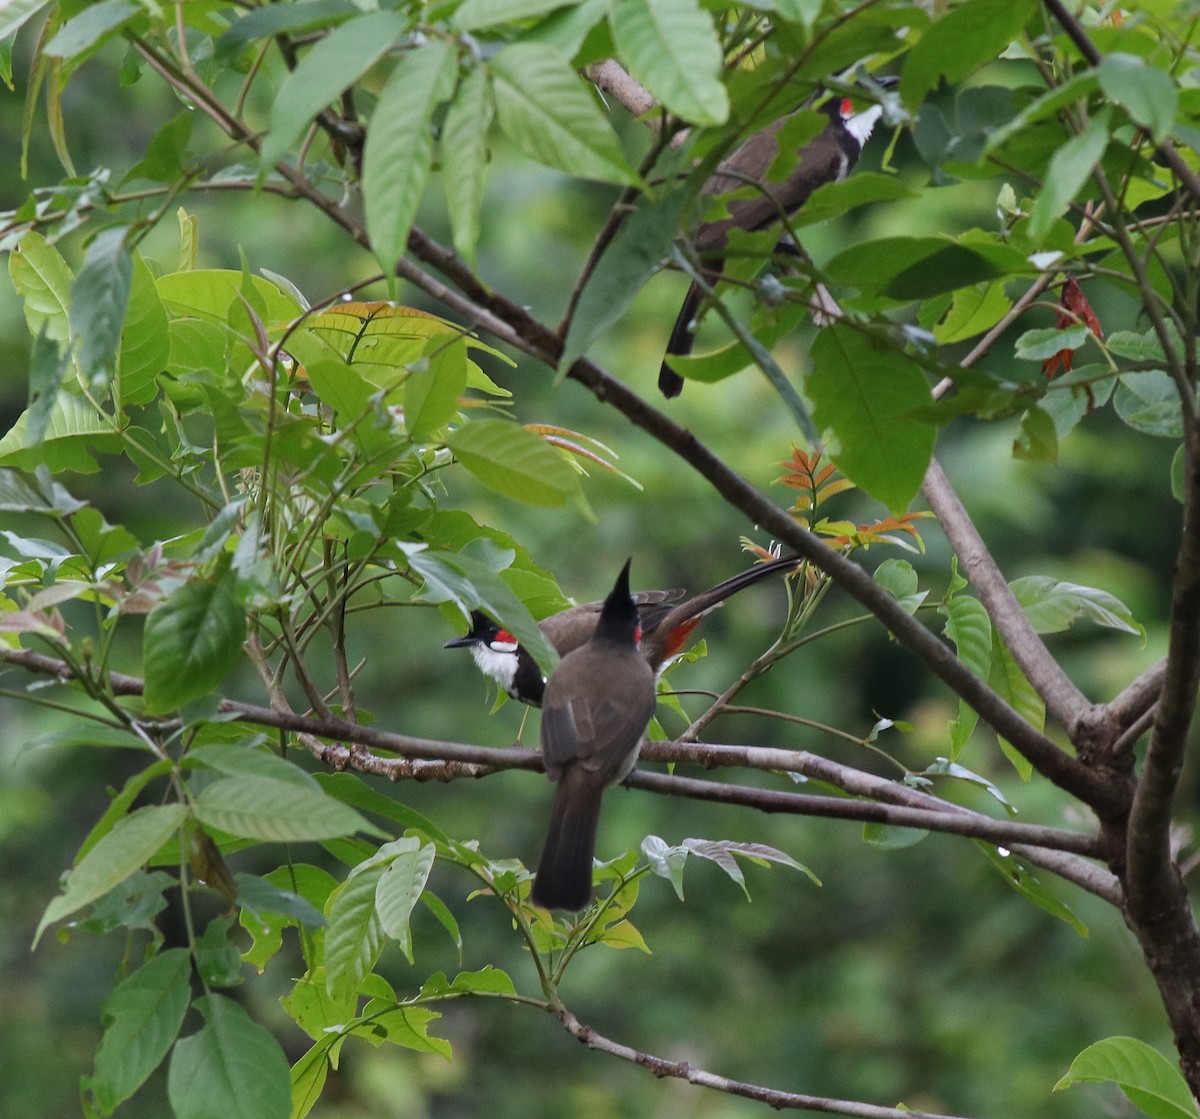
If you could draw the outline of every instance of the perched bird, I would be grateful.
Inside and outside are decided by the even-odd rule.
[[[795,114],[783,117],[745,140],[704,184],[703,193],[714,196],[756,183],[762,188],[754,197],[729,202],[727,217],[700,224],[691,245],[704,264],[704,278],[710,286],[719,279],[724,267],[723,251],[731,228],[754,231],[766,228],[799,210],[820,185],[843,180],[850,173],[883,110],[875,104],[856,114],[850,98],[835,95],[818,106],[830,119],[820,134],[798,150],[795,166],[782,182],[765,182],[765,175],[778,155],[778,133]],[[689,355],[694,341],[695,319],[704,295],[695,281],[689,287],[666,347],[667,357]],[[663,360],[657,382],[663,395],[672,399],[682,391],[684,379]],[[791,244],[787,240],[780,242],[781,249]],[[888,84],[888,79],[879,79],[880,84]]]
[[[548,832],[531,893],[534,905],[576,911],[586,908],[592,896],[592,865],[601,799],[605,788],[626,778],[636,763],[642,738],[654,710],[656,698],[655,672],[638,647],[641,636],[638,608],[629,591],[629,560],[625,563],[610,594],[604,601],[588,641],[563,657],[544,686],[541,743],[546,773],[556,784]]]
[[[681,590],[642,591],[632,595],[642,631],[642,654],[656,674],[678,653],[703,616],[733,594],[772,575],[792,571],[800,561],[796,556],[756,565],[683,602],[676,601],[685,593]],[[445,643],[444,648],[469,647],[479,669],[492,679],[511,697],[532,706],[541,706],[545,682],[537,663],[512,635],[477,609],[472,611],[470,632]],[[585,644],[595,631],[604,603],[595,602],[572,607],[550,616],[539,623],[543,633],[562,657]]]

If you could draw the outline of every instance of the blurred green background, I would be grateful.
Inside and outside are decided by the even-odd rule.
[[[782,1089],[971,1115],[1073,1117],[1110,1113],[1112,1095],[1050,1091],[1080,1049],[1109,1034],[1135,1034],[1169,1053],[1170,1040],[1153,986],[1117,913],[1071,887],[1048,883],[1090,929],[1086,938],[1025,902],[998,877],[970,842],[938,836],[896,853],[868,848],[855,824],[762,815],[615,789],[607,798],[599,854],[607,858],[648,835],[756,840],[780,847],[813,869],[824,886],[783,868],[746,870],[752,902],[712,866],[689,866],[683,905],[661,879],[645,882],[634,920],[653,952],[590,950],[572,968],[563,994],[578,1017],[619,1041],[729,1077]],[[1063,442],[1058,463],[1019,463],[1010,456],[1015,422],[950,424],[938,455],[1009,578],[1038,573],[1101,587],[1123,598],[1149,632],[1147,642],[1081,625],[1052,644],[1087,695],[1105,700],[1160,655],[1179,509],[1169,497],[1170,443],[1135,435],[1102,410]],[[115,751],[39,747],[39,738],[64,717],[0,696],[0,1117],[30,1119],[78,1114],[78,1077],[90,1070],[104,998],[126,954],[141,945],[76,930],[67,945],[49,936],[31,953],[32,930],[80,842],[135,763]],[[524,360],[488,371],[515,391],[518,418],[570,426],[608,443],[645,491],[599,472],[584,486],[595,522],[575,510],[528,509],[482,492],[462,476],[449,480],[451,500],[524,542],[570,596],[600,597],[627,554],[638,586],[706,587],[746,565],[740,535],[768,544],[681,464],[571,382],[555,387],[549,372]],[[455,1061],[352,1044],[313,1116],[347,1117],[751,1116],[763,1107],[665,1079],[581,1047],[550,1017],[493,1003],[453,1004],[438,1029],[454,1043]],[[811,644],[752,687],[743,700],[865,734],[879,715],[915,724],[880,743],[918,769],[942,751],[957,702],[871,623]],[[513,742],[523,715],[514,703],[489,716],[490,694],[464,653],[440,650],[453,631],[438,611],[418,607],[356,615],[350,658],[367,657],[357,694],[382,728],[418,735],[497,745]],[[479,264],[487,281],[555,322],[611,196],[606,188],[571,183],[517,159],[497,150]],[[315,302],[375,272],[376,263],[301,204],[223,193],[184,200],[201,222],[201,267],[237,267],[239,258],[289,277]],[[550,791],[538,775],[507,773],[474,783],[380,786],[458,837],[478,836],[490,855],[535,859]],[[111,164],[119,177],[178,104],[148,77],[128,88],[116,84],[117,51],[82,68],[66,94],[66,131],[79,171]],[[749,373],[706,390],[692,385],[670,410],[758,485],[772,488],[797,434],[763,380]],[[944,187],[912,203],[862,212],[851,222],[807,230],[804,243],[819,262],[860,229],[917,231],[992,223],[998,181]],[[704,625],[710,655],[673,673],[676,687],[721,688],[771,637],[784,605],[780,587],[754,588]],[[651,394],[662,347],[684,285],[679,275],[658,275],[592,355],[638,391]],[[463,923],[465,968],[495,962],[533,993],[534,975],[499,907],[467,896],[473,881],[439,866],[430,884]],[[179,531],[179,500],[170,489],[136,489],[127,464],[106,459],[102,473],[64,481],[147,543]],[[961,761],[1000,784],[1030,822],[1085,826],[1050,788],[1018,781],[989,734],[979,731]],[[811,729],[741,716],[716,722],[709,740],[792,746],[892,775],[877,760]],[[28,338],[12,288],[0,282],[0,431],[25,407]],[[236,992],[298,1058],[307,1043],[275,1001],[300,968],[294,946]],[[416,969],[393,951],[383,967],[399,991],[412,990],[431,971],[461,966],[443,931],[422,911],[415,926]],[[41,130],[32,139],[29,181],[0,177],[0,208],[15,208],[34,185],[56,181],[60,174]],[[935,523],[921,522],[927,554],[912,558],[934,600],[949,582],[950,553]],[[16,94],[0,92],[0,153],[15,170],[25,69],[18,60]],[[1137,326],[1136,307],[1095,286],[1087,290],[1107,330]],[[117,1113],[135,1119],[166,1114],[163,1084],[155,1081]],[[884,511],[848,493],[829,512],[863,522]],[[811,326],[778,352],[785,370],[803,371]],[[835,589],[817,617],[820,626],[861,613]],[[169,267],[178,251],[170,221],[144,248]],[[434,237],[449,241],[434,184],[420,222]],[[894,163],[919,186],[929,176],[905,137]],[[972,807],[1000,811],[982,791],[951,790]],[[229,692],[261,701],[254,680],[232,681]],[[880,547],[858,557],[870,569],[897,552]],[[19,691],[30,681],[10,669],[0,687]],[[1012,346],[1006,338],[988,360],[1002,365]],[[1053,322],[1042,307],[1021,328]],[[402,300],[433,309],[417,292],[401,291]],[[213,140],[197,121],[196,150]],[[319,862],[324,852],[304,849],[292,856]],[[523,740],[537,741],[533,715]]]

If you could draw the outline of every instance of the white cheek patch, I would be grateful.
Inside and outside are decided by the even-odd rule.
[[[498,638],[488,643],[488,647],[494,652],[498,654],[515,654],[519,646],[515,639],[503,640]]]
[[[861,147],[870,136],[883,111],[881,106],[875,105],[849,118],[846,122],[847,131],[856,139]]]
[[[514,643],[497,649],[494,645],[479,643],[471,647],[472,655],[479,670],[492,679],[506,692],[510,691],[518,666],[518,661],[515,650],[518,646]]]

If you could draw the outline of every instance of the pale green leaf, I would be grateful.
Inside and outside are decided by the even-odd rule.
[[[627,184],[639,184],[638,176],[628,163],[615,134],[591,92],[565,58],[554,49],[533,43],[518,43],[504,48],[488,62],[494,83],[497,115],[500,126],[518,148],[535,161],[577,177]]]
[[[1111,111],[1106,109],[1095,114],[1084,131],[1070,139],[1056,151],[1048,166],[1043,186],[1033,204],[1028,225],[1028,236],[1035,242],[1039,242],[1079,193],[1103,156],[1108,144]]]
[[[517,424],[498,419],[487,419],[464,424],[448,434],[447,444],[459,462],[484,485],[500,494],[531,505],[560,506],[579,491],[578,476],[568,463],[540,438]]]
[[[15,290],[23,298],[25,318],[31,335],[37,336],[44,327],[48,336],[58,342],[66,342],[70,335],[69,314],[72,273],[59,251],[40,234],[32,230],[26,233],[9,259],[9,274]]]
[[[1151,1046],[1136,1038],[1118,1036],[1104,1039],[1088,1047],[1075,1058],[1068,1071],[1054,1086],[1055,1092],[1080,1083],[1109,1082],[1117,1084],[1135,1106],[1154,1119],[1195,1119],[1198,1113],[1196,1103],[1178,1067]]]
[[[405,30],[405,19],[393,11],[375,11],[345,22],[320,40],[291,73],[278,92],[271,113],[270,129],[264,141],[260,156],[262,173],[284,158],[298,141],[314,117],[334,101],[384,56]]]
[[[220,779],[204,787],[196,801],[195,810],[197,819],[205,825],[244,838],[283,842],[328,839],[347,835],[357,831],[377,831],[353,809],[318,789],[294,781],[262,776],[239,776]]]
[[[805,385],[814,407],[814,421],[825,432],[831,457],[844,475],[895,513],[901,513],[914,498],[923,481],[932,455],[937,428],[911,415],[933,401],[924,372],[901,353],[877,347],[859,332],[838,324],[823,329],[812,351],[815,367]]]
[[[609,17],[616,45],[631,74],[671,111],[682,119],[696,124],[719,125],[728,119],[730,102],[723,81],[724,53],[711,15],[695,0],[614,0]]]
[[[148,713],[161,714],[212,693],[232,670],[240,655],[245,635],[245,616],[234,595],[234,576],[227,570],[220,578],[187,583],[148,613],[144,630],[145,706]]]
[[[188,951],[182,947],[162,951],[118,984],[106,1000],[103,1013],[104,1033],[95,1057],[95,1074],[86,1082],[100,1112],[106,1116],[137,1090],[160,1064],[177,1036],[189,1003],[191,963]]]
[[[397,261],[405,253],[409,231],[422,197],[432,161],[433,143],[431,124],[434,111],[454,90],[456,58],[449,41],[434,39],[406,53],[397,64],[379,98],[371,123],[364,156],[363,189],[367,226],[374,251],[386,275],[392,278]]]
[[[99,840],[67,875],[63,893],[50,902],[37,927],[34,941],[35,945],[47,926],[72,914],[117,886],[147,862],[179,828],[187,815],[187,808],[180,803],[140,808],[118,822],[109,833]]]
[[[431,843],[423,844],[412,836],[411,847],[397,854],[379,880],[376,896],[376,910],[385,934],[397,941],[408,962],[413,963],[410,922],[412,911],[423,892],[434,863],[435,849]]]
[[[199,997],[194,1004],[206,1020],[201,1030],[177,1042],[170,1062],[167,1089],[175,1119],[289,1119],[291,1112],[291,1091],[288,1064],[280,1045],[265,1028],[252,1021],[238,1003],[220,994]]]
[[[487,138],[493,115],[493,104],[485,70],[477,66],[463,78],[445,116],[440,139],[442,183],[456,251],[473,265],[479,236],[489,157]]]

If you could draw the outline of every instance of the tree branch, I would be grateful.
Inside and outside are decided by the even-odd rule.
[[[764,1103],[777,1110],[804,1110],[852,1117],[856,1119],[953,1119],[953,1117],[920,1111],[896,1109],[852,1101],[834,1099],[771,1089],[750,1083],[734,1080],[698,1069],[687,1062],[671,1061],[633,1048],[608,1038],[582,1022],[564,1006],[557,1009],[557,1017],[568,1032],[587,1047],[644,1067],[658,1077],[672,1077],[699,1086]]]
[[[1045,703],[1050,712],[1075,740],[1075,728],[1093,705],[1068,676],[1035,631],[938,462],[933,459],[927,472],[922,491],[960,561],[969,580],[978,591],[992,621],[1002,635],[1016,662]]]

